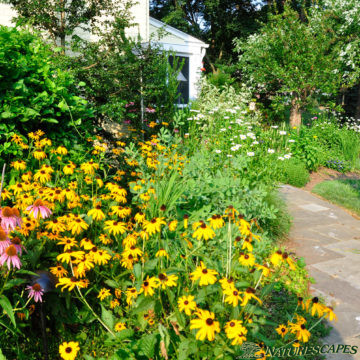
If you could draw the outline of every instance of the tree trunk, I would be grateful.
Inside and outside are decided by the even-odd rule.
[[[60,16],[60,43],[62,50],[62,54],[65,55],[66,38],[65,31],[65,4],[64,0],[60,0],[61,11]]]
[[[360,84],[358,84],[358,90],[357,101],[356,108],[355,119],[360,119]]]
[[[299,128],[301,125],[302,113],[300,105],[298,102],[298,97],[296,96],[294,96],[291,101],[290,120],[290,126]]]

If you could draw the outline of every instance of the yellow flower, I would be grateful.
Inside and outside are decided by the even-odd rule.
[[[253,299],[257,300],[260,304],[261,306],[262,302],[255,294],[255,289],[249,287],[249,289],[248,287],[244,293],[243,302],[242,300],[241,306],[246,306],[249,300]]]
[[[147,277],[141,286],[141,288],[139,292],[139,294],[143,292],[145,296],[150,296],[154,295],[154,289],[155,289],[160,286],[159,285],[156,278],[147,276]]]
[[[131,306],[133,302],[134,299],[136,299],[139,293],[137,291],[135,287],[131,287],[133,288],[128,288],[126,291],[126,301],[129,306]]]
[[[121,322],[117,322],[119,323],[116,323],[114,328],[116,332],[119,332],[125,329],[126,329],[126,324]]]
[[[232,305],[234,307],[238,306],[239,301],[242,301],[242,299],[240,296],[239,291],[235,288],[233,289],[228,289],[224,291],[225,296],[225,302]]]
[[[92,159],[91,161],[84,163],[80,165],[80,169],[86,174],[89,175],[93,175],[95,174],[95,170],[99,169],[99,164],[95,163]]]
[[[278,266],[282,261],[282,253],[279,249],[278,251],[271,255],[270,260],[270,261],[274,266]]]
[[[279,328],[276,328],[276,332],[280,335],[281,335],[282,339],[288,332],[288,328],[285,325],[281,324],[277,327]]]
[[[156,279],[158,283],[159,287],[160,285],[162,289],[165,289],[167,287],[173,287],[177,285],[176,282],[178,280],[178,276],[174,275],[166,275],[166,273],[161,273],[158,275],[158,279]]]
[[[100,301],[102,301],[106,298],[110,296],[111,296],[110,290],[105,288],[102,288],[99,293],[97,297],[98,299],[99,297]]]
[[[159,217],[161,218],[154,218],[150,221],[144,220],[143,224],[143,228],[149,235],[150,236],[156,233],[161,231],[161,225],[165,225],[166,223],[163,217]]]
[[[25,170],[26,168],[26,162],[23,160],[19,160],[12,162],[11,165],[16,170]]]
[[[270,269],[266,266],[265,265],[255,264],[255,267],[262,271],[263,276],[268,277],[270,273]]]
[[[105,220],[105,225],[104,230],[106,230],[110,233],[108,234],[114,234],[115,236],[120,233],[121,234],[123,234],[126,230],[126,225],[125,223],[113,220],[107,220],[106,222]]]
[[[212,217],[207,220],[210,221],[210,226],[215,230],[220,228],[224,226],[225,224],[225,223],[221,215],[212,215]]]
[[[58,245],[64,245],[64,251],[70,250],[71,249],[75,246],[77,246],[77,242],[74,238],[65,237],[56,244]]]
[[[325,318],[329,318],[329,321],[333,321],[333,320],[337,321],[337,317],[335,313],[334,312],[332,307],[326,307],[326,305],[323,309],[324,313],[326,314]]]
[[[48,182],[51,180],[51,174],[47,172],[44,170],[39,170],[35,173],[34,178],[35,181],[40,181],[41,184]]]
[[[251,253],[246,254],[242,253],[241,254],[239,260],[240,264],[247,267],[252,267],[255,263],[255,258],[253,254]]]
[[[225,324],[225,332],[228,338],[232,340],[232,345],[242,345],[243,342],[246,341],[246,335],[248,331],[247,330],[242,324],[242,321],[238,320],[231,320]]]
[[[57,277],[63,277],[67,275],[68,274],[67,270],[61,265],[59,264],[55,267],[50,267],[50,272]]]
[[[97,204],[99,205],[94,206],[96,207],[88,211],[87,215],[92,217],[95,221],[100,221],[104,219],[105,217],[105,215],[101,209],[101,205]]]
[[[192,237],[198,239],[196,240],[201,240],[202,238],[205,240],[211,239],[215,237],[215,232],[203,222],[201,224],[196,230],[193,234]]]
[[[190,316],[192,311],[196,309],[197,306],[195,301],[194,300],[194,296],[190,295],[186,296],[187,295],[180,297],[178,300],[178,305],[180,312],[183,312],[184,311],[186,315]]]
[[[197,267],[195,271],[190,274],[190,277],[192,281],[196,281],[196,280],[200,279],[199,285],[201,286],[205,285],[214,284],[217,280],[216,275],[218,275],[217,271],[211,269],[207,269],[203,262],[201,261],[199,266]]]
[[[79,351],[80,350],[79,343],[77,342],[70,341],[69,343],[65,342],[64,342],[60,345],[59,346],[59,353],[62,359],[65,360],[73,360],[76,358],[77,354]]]
[[[72,235],[79,235],[82,231],[86,230],[89,226],[84,220],[78,217],[77,217],[73,219],[66,225],[68,226],[68,230],[71,231]]]
[[[87,286],[84,280],[80,280],[74,277],[68,278],[61,277],[63,278],[59,278],[59,280],[57,284],[56,283],[56,287],[61,286],[62,286],[61,292],[62,291],[67,288],[68,290],[69,291],[73,290],[77,285],[79,288],[83,288]]]
[[[44,151],[37,149],[33,152],[33,157],[38,160],[44,160],[42,159],[46,158],[46,153]]]
[[[140,212],[136,214],[134,218],[137,223],[142,223],[145,219],[145,214],[141,212]]]
[[[233,278],[228,278],[230,279],[224,278],[220,280],[219,281],[223,290],[224,291],[228,290],[232,290],[235,289],[234,281]]]
[[[98,265],[106,265],[109,261],[111,259],[111,255],[105,250],[100,249],[100,250],[96,247],[95,247],[90,251],[89,255],[90,255],[92,260]]]
[[[64,146],[60,146],[56,149],[56,153],[60,155],[67,155],[68,151]]]
[[[168,225],[170,231],[175,231],[177,227],[178,223],[178,221],[176,220],[172,220],[174,221],[171,221]]]
[[[169,258],[169,256],[166,250],[164,249],[160,249],[155,255],[156,258],[161,257],[165,257]]]
[[[219,333],[220,329],[219,322],[214,320],[215,316],[214,313],[204,310],[199,309],[196,314],[198,318],[190,321],[190,329],[199,329],[196,335],[196,339],[202,341],[206,338],[210,341],[213,341],[215,338],[215,332]]]
[[[307,300],[306,305],[307,312],[311,303],[311,315],[314,316],[317,314],[320,318],[323,314],[326,307],[320,303],[318,297],[315,297],[312,299]]]

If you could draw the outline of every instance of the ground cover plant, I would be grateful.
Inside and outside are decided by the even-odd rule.
[[[354,180],[344,179],[342,180],[325,181],[318,184],[311,191],[330,201],[336,204],[355,212],[358,216],[360,213],[360,205],[359,180]]]
[[[301,343],[317,344],[315,326],[325,317],[334,318],[333,310],[306,294],[307,282],[303,266],[284,251],[277,248],[264,232],[255,217],[246,217],[228,202],[217,212],[193,212],[188,208],[183,186],[188,158],[176,144],[166,145],[156,137],[127,146],[120,142],[114,152],[121,153],[122,164],[118,170],[111,171],[104,161],[105,148],[101,143],[82,156],[60,145],[55,147],[41,130],[25,138],[15,134],[11,141],[19,148],[20,156],[12,162],[2,193],[1,214],[1,307],[6,311],[1,314],[1,337],[2,351],[6,357],[39,358],[47,347],[52,357],[57,353],[64,359],[82,357],[86,359],[197,358],[205,359],[228,358],[241,354],[240,346],[245,340],[260,343],[258,351],[265,358],[263,345],[288,346],[293,353]],[[273,319],[274,290],[282,292],[292,299],[293,305],[279,322]],[[44,315],[54,325],[42,332],[35,320]],[[34,336],[42,337],[47,339],[47,346],[40,340],[33,342]],[[304,297],[297,299],[304,292]]]

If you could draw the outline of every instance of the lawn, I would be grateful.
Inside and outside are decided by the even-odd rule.
[[[311,191],[334,203],[344,207],[360,215],[360,180],[355,180],[346,179],[342,180],[325,181],[316,185]]]

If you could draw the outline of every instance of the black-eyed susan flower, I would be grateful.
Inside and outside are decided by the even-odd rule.
[[[184,224],[184,228],[187,229],[188,227],[188,223],[189,215],[185,214],[183,218]]]
[[[165,289],[167,287],[173,287],[177,285],[176,282],[178,280],[178,276],[174,275],[168,275],[165,273],[161,273],[158,275],[158,279],[155,279],[158,281],[159,287],[160,285],[162,289]]]
[[[114,330],[117,332],[119,332],[126,329],[126,324],[122,322],[119,322],[115,324]]]
[[[101,205],[99,204],[98,204],[94,207],[96,208],[90,209],[87,214],[87,215],[92,217],[94,221],[100,221],[104,219],[105,218],[105,214],[104,213],[101,209]]]
[[[80,165],[80,169],[87,175],[93,175],[95,174],[95,170],[99,169],[99,164],[95,162],[92,160],[88,161],[90,162],[86,162]]]
[[[70,163],[64,166],[63,169],[63,173],[66,175],[71,175],[73,174],[76,167],[76,165],[74,163],[70,162]]]
[[[243,242],[242,246],[242,250],[246,250],[245,249],[250,252],[254,251],[253,250],[253,247],[251,243],[251,239],[250,237],[246,237]]]
[[[277,250],[276,252],[272,254],[270,258],[270,262],[275,266],[277,266],[281,263],[283,259],[282,256],[282,252],[281,250]]]
[[[65,360],[74,360],[80,350],[79,344],[80,343],[71,341],[69,342],[63,342],[59,347],[59,353],[62,359]]]
[[[110,214],[111,215],[116,215],[121,218],[123,219],[131,215],[131,208],[127,207],[117,206],[112,206],[111,209],[112,210]]]
[[[155,277],[151,277],[147,276],[147,277],[143,282],[140,289],[139,294],[144,293],[145,296],[153,296],[154,294],[154,289],[158,288],[159,286],[157,279]]]
[[[144,220],[143,223],[143,228],[149,235],[150,236],[161,231],[161,225],[165,225],[166,223],[163,217],[158,217],[160,218],[154,218],[150,221]]]
[[[241,253],[240,258],[239,256],[239,261],[241,265],[248,267],[252,267],[255,263],[255,258],[253,254],[251,253]]]
[[[265,265],[255,264],[255,266],[258,270],[262,271],[262,274],[264,277],[268,277],[270,274],[270,269]]]
[[[120,304],[118,300],[119,299],[113,299],[115,300],[111,300],[110,303],[110,307],[111,309],[115,309],[115,308],[120,306]]]
[[[220,283],[223,290],[223,291],[235,289],[234,279],[232,277],[230,278],[224,278],[219,280],[219,284]]]
[[[241,299],[240,292],[235,288],[233,289],[228,289],[224,291],[225,298],[225,302],[233,306],[234,307],[238,306],[238,302],[242,302],[242,297]]]
[[[186,315],[190,316],[193,310],[197,309],[197,305],[195,301],[194,300],[194,296],[190,295],[186,296],[186,294],[178,299],[178,307],[180,311],[181,312],[185,312]]]
[[[200,279],[199,285],[202,286],[206,285],[213,284],[217,281],[216,275],[218,275],[217,271],[211,269],[207,269],[204,263],[201,261],[199,266],[197,267],[195,271],[190,274],[190,277],[192,281],[196,281],[196,280]]]
[[[111,244],[113,242],[112,239],[111,239],[104,234],[100,234],[99,236],[99,240],[105,245]]]
[[[135,214],[134,218],[136,222],[140,224],[143,223],[144,219],[145,221],[145,214],[142,212],[137,212],[139,213]]]
[[[280,324],[276,329],[276,332],[283,337],[288,333],[288,329],[284,324]]]
[[[56,153],[60,155],[66,155],[68,154],[68,150],[63,146],[58,146],[56,150]]]
[[[298,297],[298,302],[297,306],[302,308],[302,310],[305,310],[305,305],[303,297],[299,296]]]
[[[155,255],[156,258],[161,257],[165,257],[169,258],[169,255],[165,249],[162,248],[158,250]]]
[[[224,226],[225,224],[225,223],[221,215],[212,215],[212,217],[207,220],[210,221],[210,226],[215,230],[220,228]]]
[[[205,310],[198,309],[197,313],[196,311],[197,318],[190,321],[190,329],[199,329],[196,334],[196,339],[202,341],[206,338],[210,341],[213,341],[215,338],[215,333],[219,333],[220,329],[219,322],[214,320],[216,315],[212,312]]]
[[[205,240],[211,239],[215,237],[215,232],[203,222],[202,222],[200,226],[196,229],[192,236],[192,237],[197,239],[198,240],[204,239]]]
[[[323,310],[326,315],[325,318],[328,319],[330,320],[328,321],[333,321],[333,320],[337,321],[337,317],[335,313],[334,312],[333,308],[331,307],[324,306]]]
[[[87,230],[89,226],[84,220],[79,217],[77,217],[72,219],[67,223],[67,227],[70,232],[71,230],[72,235],[78,235],[85,230]]]
[[[138,294],[139,294],[135,287],[131,287],[126,290],[126,301],[129,306],[131,306],[133,304],[133,300],[137,298]]]
[[[91,240],[87,238],[83,238],[80,242],[80,246],[85,250],[89,250],[93,249],[95,245],[93,244]]]
[[[26,168],[26,162],[23,160],[16,160],[18,161],[11,162],[11,167],[12,167],[16,170],[25,170]]]
[[[99,292],[99,293],[97,297],[98,299],[99,297],[100,301],[102,301],[106,298],[110,296],[111,296],[110,290],[105,288],[102,288]]]
[[[169,222],[168,226],[169,230],[173,232],[174,231],[176,230],[178,223],[178,221],[176,220],[171,220],[173,221]]]
[[[105,220],[105,225],[104,230],[107,230],[111,236],[111,234],[115,235],[122,234],[126,231],[126,224],[123,222],[112,220],[107,220],[106,222]]]
[[[61,286],[61,291],[64,291],[66,288],[68,291],[72,291],[76,286],[80,288],[82,288],[86,287],[86,283],[83,282],[85,281],[76,278],[76,277],[67,278],[65,277],[61,277],[63,278],[59,278],[58,282],[56,285],[56,287]]]
[[[282,259],[287,262],[291,270],[296,270],[296,267],[293,260],[289,257],[287,253],[286,252],[282,254]]]
[[[96,265],[106,265],[109,261],[111,259],[111,255],[105,250],[96,248],[95,246],[90,252],[89,255]]]
[[[306,309],[308,312],[310,305],[311,307],[311,315],[314,316],[317,314],[318,317],[320,317],[323,315],[325,306],[320,303],[318,297],[315,297],[312,299],[307,300],[306,305]]]
[[[262,302],[255,294],[255,289],[248,287],[244,293],[243,296],[243,300],[241,304],[241,306],[246,306],[248,302],[252,299],[253,299],[257,300],[260,304],[261,306]]]
[[[71,250],[67,250],[63,253],[58,255],[56,259],[61,262],[69,263],[73,260],[80,260],[84,257],[85,253],[84,251],[73,251],[70,249]]]
[[[38,160],[42,160],[46,158],[46,156],[47,156],[45,152],[39,149],[37,149],[33,151],[33,157]]]
[[[54,219],[45,223],[45,228],[55,233],[61,233],[67,230],[67,228],[65,224],[57,219]]]
[[[58,265],[54,267],[50,267],[50,272],[57,277],[65,277],[68,273],[68,271],[60,264],[58,264]]]
[[[76,238],[64,237],[56,244],[59,245],[64,245],[64,251],[65,251],[69,250],[78,245],[76,240],[74,239]]]
[[[226,323],[225,328],[225,332],[227,336],[228,339],[232,340],[231,344],[234,345],[242,345],[243,342],[246,341],[246,335],[248,331],[247,330],[242,324],[242,321],[238,320],[231,320]]]

